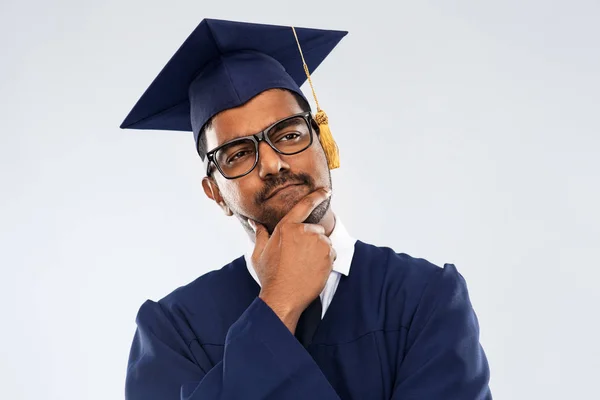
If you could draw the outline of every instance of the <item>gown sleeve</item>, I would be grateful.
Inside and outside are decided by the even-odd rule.
[[[166,400],[291,399],[317,398],[327,400],[340,399],[314,360],[265,302],[257,297],[229,330],[226,337],[223,360],[212,366],[201,346],[195,346],[193,351],[159,303],[148,301],[141,306],[137,319],[137,327],[130,353],[125,388],[126,400]],[[210,329],[211,321],[205,321],[206,327]]]
[[[477,318],[472,308],[465,281],[452,264],[446,264],[428,286],[424,292],[408,332],[408,338],[403,361],[398,370],[392,400],[430,399],[481,400],[492,399],[488,384],[490,376],[488,362],[479,341],[479,327]]]

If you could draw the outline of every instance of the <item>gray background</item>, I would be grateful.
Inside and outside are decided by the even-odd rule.
[[[137,309],[146,298],[157,299],[209,270],[217,269],[246,250],[248,241],[234,218],[226,218],[201,192],[202,168],[190,133],[122,131],[117,126],[172,54],[203,17],[347,30],[351,32],[314,75],[316,88],[342,152],[342,169],[334,171],[334,208],[354,237],[441,264],[452,261],[466,278],[482,330],[481,340],[491,363],[493,393],[497,399],[571,399],[592,397],[600,369],[598,286],[600,131],[600,4],[596,1],[503,1],[333,2],[227,1],[211,3],[194,1],[2,1],[0,8],[1,183],[0,224],[1,266],[0,399],[122,399],[126,365]]]

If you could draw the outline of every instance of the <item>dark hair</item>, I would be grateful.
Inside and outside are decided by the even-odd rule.
[[[207,152],[207,145],[205,132],[211,125],[214,117],[211,117],[203,126],[200,130],[199,135],[198,148],[198,152],[204,157]],[[297,103],[303,112],[307,112],[312,111],[309,104],[304,97],[293,91],[286,89],[275,88],[276,90],[280,90],[289,92],[293,95]]]

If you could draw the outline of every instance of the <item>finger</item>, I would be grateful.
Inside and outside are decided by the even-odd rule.
[[[249,219],[248,218],[248,222],[255,232],[255,246],[253,256],[261,254],[269,239],[269,235],[267,229],[261,224],[253,220]]]
[[[326,235],[321,235],[320,238],[323,242],[325,242],[330,249],[331,249],[333,244],[329,237],[325,236]]]
[[[312,232],[321,235],[325,235],[325,231],[324,227],[318,224],[300,224],[303,226],[304,232]]]
[[[315,208],[331,196],[331,191],[327,188],[320,188],[308,194],[297,203],[280,222],[289,223],[301,223],[305,221]]]
[[[332,260],[332,264],[336,261],[337,257],[337,253],[335,249],[332,247],[331,247],[329,255],[330,255],[330,259]]]

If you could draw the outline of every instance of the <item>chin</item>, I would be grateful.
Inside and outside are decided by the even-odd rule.
[[[272,205],[263,205],[262,215],[259,221],[264,221],[263,224],[271,235],[276,226],[302,198],[303,196],[295,197],[297,196],[281,196],[278,202],[278,206]],[[304,222],[304,223],[317,224],[323,219],[330,207],[331,197],[316,207]]]
[[[330,207],[330,198],[329,198],[314,209],[312,213],[309,216],[304,222],[307,223],[316,224],[320,222],[324,217]]]
[[[311,213],[303,222],[304,223],[316,224],[320,222],[324,217],[328,210],[330,206],[330,199],[328,199],[317,206]],[[293,204],[288,205],[285,209],[280,212],[276,224],[300,201],[296,200]]]

